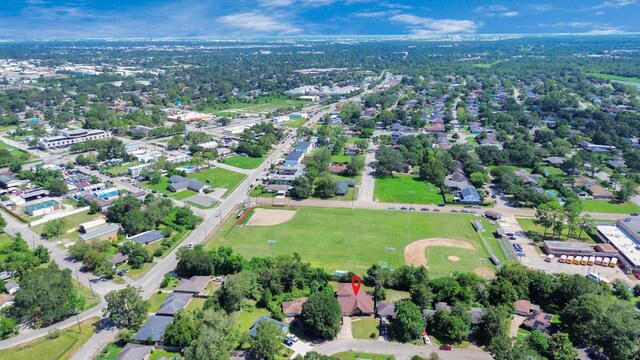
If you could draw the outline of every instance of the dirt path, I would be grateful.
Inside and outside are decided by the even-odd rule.
[[[424,239],[413,242],[407,245],[404,250],[404,256],[406,264],[417,266],[426,266],[427,264],[426,256],[425,252],[428,247],[438,246],[459,248],[464,249],[471,250],[475,249],[474,245],[466,241],[442,238],[431,238],[429,239]]]
[[[297,211],[291,210],[279,210],[256,208],[253,213],[251,217],[246,224],[248,226],[271,226],[281,224],[286,222],[292,219],[295,215]]]

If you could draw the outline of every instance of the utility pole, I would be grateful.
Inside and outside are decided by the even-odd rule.
[[[273,259],[273,248],[276,243],[276,240],[267,240],[267,242],[270,246],[271,250],[271,256]]]

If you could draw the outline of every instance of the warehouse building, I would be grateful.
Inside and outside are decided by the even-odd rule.
[[[557,241],[544,241],[543,247],[547,253],[558,256],[563,255],[570,255],[574,256],[579,255],[595,255],[596,252],[594,248],[585,243],[579,242]]]
[[[610,225],[601,225],[597,226],[597,235],[600,240],[615,247],[619,252],[619,266],[628,273],[633,272],[640,273],[640,220],[629,218],[617,220],[616,226]]]
[[[58,201],[54,200],[46,200],[46,201],[25,206],[25,212],[30,216],[38,216],[52,213],[56,211],[61,209],[61,205]]]

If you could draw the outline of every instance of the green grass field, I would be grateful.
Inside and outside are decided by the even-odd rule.
[[[224,195],[225,198],[230,193],[231,193],[240,182],[244,180],[246,176],[243,174],[220,168],[210,168],[196,173],[188,174],[187,178],[195,178],[205,184],[207,184],[214,188],[219,187],[226,188],[227,190]],[[168,190],[169,182],[167,177],[162,177],[158,184],[150,184],[147,182],[143,182],[144,186],[150,189],[166,195],[177,200],[182,200],[195,194],[196,193],[190,190],[185,190],[175,193]]]
[[[219,116],[232,116],[247,112],[254,113],[266,113],[273,112],[280,109],[285,110],[291,108],[300,109],[312,103],[306,101],[284,97],[276,97],[269,96],[265,97],[261,97],[249,103],[244,103],[240,102],[231,104],[222,104],[206,107],[204,112],[213,114]]]
[[[628,82],[635,83],[640,83],[640,78],[636,77],[627,77],[608,74],[598,73],[588,73],[585,75],[598,78],[611,80],[614,81]]]
[[[305,208],[297,208],[295,217],[286,223],[273,226],[235,226],[235,219],[230,219],[218,233],[207,244],[208,249],[222,245],[231,247],[237,252],[249,258],[256,256],[265,256],[271,253],[267,240],[277,240],[272,252],[276,255],[299,253],[302,259],[329,272],[340,269],[363,273],[373,264],[383,261],[390,261],[390,266],[399,266],[405,263],[403,252],[406,245],[417,240],[436,237],[470,241],[477,248],[477,258],[487,257],[488,253],[471,225],[474,216],[457,214],[390,211],[385,210]],[[429,271],[435,276],[447,275],[449,271],[446,265],[450,263],[446,258],[438,258],[432,253],[429,258]],[[469,271],[479,267],[476,262],[469,263],[466,268],[461,267],[464,263],[460,261],[460,271]],[[504,258],[495,240],[487,240],[499,257]],[[483,218],[482,220],[488,234],[496,228]],[[385,251],[385,247],[395,247],[396,251],[390,254]]]
[[[366,318],[354,319],[352,322],[352,334],[354,338],[359,339],[363,339],[376,340],[380,336],[379,327],[380,321],[375,318],[368,318],[364,317]]]
[[[92,214],[90,215],[88,211],[86,212],[79,213],[64,217],[65,223],[65,235],[61,236],[64,238],[69,238],[73,240],[77,240],[77,232],[67,233],[69,231],[77,227],[81,224],[86,222],[100,218],[104,218],[100,213]],[[44,228],[45,223],[32,227],[32,230],[38,234],[41,234]],[[75,237],[71,236],[75,233]]]
[[[119,165],[105,170],[105,172],[106,172],[114,176],[126,175],[128,173],[128,169],[131,167],[136,166],[141,164],[142,163],[135,161],[137,162],[132,162]]]
[[[35,359],[42,360],[57,360],[70,358],[72,354],[94,334],[94,324],[100,319],[96,317],[80,323],[81,334],[77,326],[72,326],[67,329],[60,331],[60,335],[52,340],[46,337],[31,341],[21,345],[0,351],[0,359],[23,360],[31,360]]]
[[[256,158],[237,156],[235,156],[224,160],[225,164],[243,169],[255,169],[263,163],[266,157]]]
[[[620,204],[603,200],[582,200],[582,207],[584,212],[603,213],[628,214],[635,212],[640,212],[640,206],[630,202]]]
[[[519,224],[525,232],[530,233],[534,233],[541,237],[544,235],[544,227],[540,226],[533,223],[533,219],[529,218],[516,218]],[[579,240],[581,240],[590,243],[596,243],[588,234],[583,231]],[[555,236],[564,240],[565,240],[567,236],[567,229],[563,229],[562,236]],[[551,227],[547,231],[547,237],[551,238],[552,231]],[[595,222],[605,222],[605,220],[598,220]],[[577,239],[577,233],[573,237]]]
[[[162,304],[170,294],[171,293],[162,292],[164,293],[154,293],[149,299],[149,307],[148,312],[152,313],[156,313],[160,308]]]
[[[267,316],[271,316],[268,310],[260,308],[256,308],[252,303],[248,302],[242,306],[242,310],[234,314],[236,318],[236,322],[240,330],[244,332],[248,331],[256,320],[262,315]]]
[[[374,198],[381,202],[390,203],[438,204],[444,202],[440,192],[434,185],[419,180],[417,176],[409,175],[398,175],[393,177],[377,178],[375,182]]]
[[[0,142],[0,149],[4,149],[8,150],[11,155],[16,157],[21,156],[26,157],[27,159],[32,157],[30,154],[18,148],[16,148],[3,142]]]

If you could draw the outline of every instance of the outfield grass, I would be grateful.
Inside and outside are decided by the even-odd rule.
[[[244,103],[240,102],[231,104],[219,104],[205,108],[204,112],[214,114],[218,116],[232,116],[247,112],[256,113],[266,113],[275,111],[281,109],[283,110],[291,108],[301,109],[312,103],[306,101],[284,97],[265,96],[248,103]]]
[[[616,81],[627,82],[636,83],[640,83],[640,78],[636,77],[627,77],[615,75],[599,73],[588,73],[585,75],[598,78],[611,80]]]
[[[214,167],[214,168],[207,169],[187,175],[188,178],[196,178],[204,184],[210,185],[213,188],[221,187],[227,189],[224,195],[224,197],[228,196],[238,185],[238,184],[244,180],[246,176],[243,174],[228,170]],[[177,200],[182,200],[195,194],[196,193],[190,190],[185,190],[175,193],[168,190],[169,183],[167,177],[162,177],[158,184],[150,184],[147,182],[143,182],[144,186],[150,189],[166,195]]]
[[[371,318],[363,317],[365,318],[355,319],[352,322],[352,334],[354,338],[359,339],[363,339],[376,340],[380,335],[379,329],[380,321],[375,318]]]
[[[99,213],[93,214],[89,214],[89,211],[86,211],[61,218],[65,221],[64,235],[63,233],[62,237],[65,238],[65,237],[69,238],[71,234],[67,232],[73,229],[76,229],[80,224],[100,218],[105,218]],[[42,234],[42,232],[46,223],[45,223],[32,227],[31,229],[38,234]],[[76,240],[75,238],[71,240]]]
[[[393,177],[377,178],[375,182],[374,198],[381,202],[388,203],[402,203],[407,204],[411,203],[418,204],[439,204],[443,202],[443,199],[438,188],[431,184],[419,180],[417,176],[409,175],[398,175]]]
[[[224,160],[225,164],[243,169],[254,169],[261,165],[264,161],[266,157],[255,158],[239,156],[235,156]]]
[[[70,358],[72,354],[94,334],[94,324],[100,319],[95,317],[82,322],[80,326],[82,330],[80,334],[78,326],[72,326],[65,330],[61,330],[59,336],[53,339],[49,339],[46,337],[31,341],[21,345],[0,351],[0,359],[23,360],[31,360],[35,359],[42,360],[53,360],[66,359]]]
[[[635,212],[640,212],[640,206],[630,202],[620,204],[603,200],[582,200],[582,207],[584,212],[603,213],[628,214]]]
[[[322,208],[310,208],[300,207],[291,221],[273,226],[235,226],[235,219],[230,219],[218,233],[207,243],[207,247],[228,246],[246,257],[265,256],[271,252],[267,240],[275,239],[277,242],[273,249],[274,256],[298,252],[304,261],[308,261],[314,266],[321,267],[330,272],[340,269],[363,273],[373,264],[383,261],[390,261],[392,266],[399,266],[405,263],[403,252],[405,245],[417,240],[436,237],[465,240],[474,244],[482,257],[487,257],[488,253],[471,225],[471,220],[478,219],[472,215],[356,209]],[[449,273],[445,270],[437,270],[449,261],[445,259],[437,259],[432,256],[429,270],[439,274]],[[496,228],[485,219],[481,219],[488,234]],[[385,247],[395,247],[396,251],[390,254],[385,251]],[[498,255],[503,257],[499,248],[490,243]],[[474,262],[465,270],[472,270],[476,267]]]

